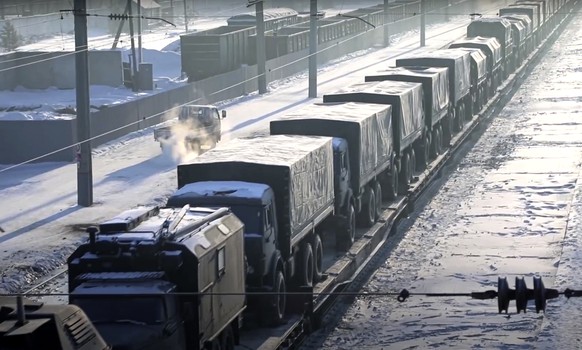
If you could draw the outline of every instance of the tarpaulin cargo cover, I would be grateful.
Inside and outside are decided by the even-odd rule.
[[[526,28],[521,20],[512,18],[509,18],[505,16],[502,18],[506,18],[511,24],[514,37],[513,40],[515,45],[517,46],[522,44],[525,40],[527,36],[527,33]]]
[[[539,6],[534,5],[516,4],[510,4],[508,8],[504,8],[499,11],[500,15],[503,15],[513,13],[525,14],[529,16],[532,21],[533,29],[534,33],[538,29],[541,24],[540,21]]]
[[[350,163],[352,188],[356,194],[373,178],[389,167],[393,150],[392,121],[392,106],[388,105],[359,103],[316,103],[286,115],[280,119],[271,121],[270,126],[271,135],[290,134],[326,136],[347,139]]]
[[[501,45],[498,40],[494,37],[487,37],[478,36],[474,37],[466,37],[462,39],[457,40],[450,45],[449,48],[460,48],[458,47],[477,48],[483,50],[489,59],[488,60],[488,66],[491,71],[501,63],[502,56]]]
[[[538,7],[539,19],[540,26],[548,20],[549,14],[546,6],[546,2],[542,0],[517,0],[515,5],[523,5],[536,6]]]
[[[421,54],[414,56],[396,59],[396,66],[402,67],[411,66],[448,67],[449,71],[449,87],[451,102],[456,103],[469,93],[470,87],[470,53],[450,50],[439,50]]]
[[[529,37],[532,33],[533,29],[533,25],[532,21],[528,15],[521,13],[513,13],[509,13],[500,15],[501,17],[506,18],[511,21],[513,20],[517,20],[521,22],[525,29],[526,38],[527,37]]]
[[[469,52],[471,57],[471,72],[472,80],[475,79],[478,81],[485,78],[487,74],[487,57],[480,48],[451,48],[450,50],[460,50]]]
[[[382,81],[386,80],[415,82],[423,84],[424,106],[426,126],[432,126],[442,119],[446,115],[449,104],[449,86],[448,69],[444,67],[388,67],[390,68],[365,77],[365,81]]]
[[[424,124],[423,97],[422,85],[418,83],[390,81],[384,81],[380,82],[366,82],[351,85],[332,94],[323,95],[323,102],[358,102],[367,103],[388,104],[392,105],[392,117],[394,144],[394,148],[399,154],[422,135]]]
[[[193,159],[191,163],[179,165],[177,169],[178,187],[180,188],[186,184],[201,181],[242,181],[269,185],[275,193],[279,233],[288,238],[288,242],[281,242],[283,248],[292,242],[300,232],[325,210],[333,208],[334,200],[333,158],[332,139],[328,137],[316,137],[284,135],[251,138],[235,139],[221,145]]]
[[[508,53],[507,50],[511,47],[512,43],[511,29],[511,25],[509,21],[500,17],[493,17],[491,18],[481,18],[471,21],[467,27],[467,36],[470,37],[482,36],[487,37],[496,37],[499,41],[502,47],[502,51],[505,57]]]

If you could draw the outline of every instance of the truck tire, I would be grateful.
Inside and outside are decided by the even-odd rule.
[[[430,138],[428,134],[423,138],[423,141],[418,148],[419,154],[416,165],[418,170],[423,172],[426,168],[429,162],[430,158]]]
[[[299,280],[297,282],[302,286],[307,286],[311,287],[313,285],[314,269],[314,256],[312,247],[310,243],[304,243],[302,250],[301,248],[300,273],[298,276]]]
[[[434,158],[436,158],[441,155],[442,136],[440,127],[434,130],[434,135],[432,143],[432,154]]]
[[[314,282],[318,282],[322,279],[323,273],[323,246],[322,241],[320,236],[317,232],[315,235],[314,233],[313,245],[314,261],[314,265],[313,274]]]
[[[283,324],[285,315],[286,307],[286,285],[283,273],[279,270],[276,274],[273,283],[273,293],[270,297],[270,302],[267,309],[268,315],[269,325],[273,326],[277,326]]]
[[[359,220],[360,226],[368,228],[372,226],[375,222],[376,216],[376,198],[374,190],[371,186],[366,186],[366,193],[364,194],[364,198],[362,207],[362,211],[359,214]]]
[[[341,251],[348,251],[351,247],[355,241],[356,225],[356,214],[354,206],[351,202],[348,206],[348,210],[346,214],[347,218],[347,225],[339,230],[340,234],[336,235],[336,248]]]
[[[408,189],[410,177],[409,170],[410,172],[410,158],[408,153],[405,153],[401,161],[401,167],[399,177],[399,193],[402,194],[406,194],[408,191]]]
[[[221,350],[234,350],[235,348],[235,342],[234,333],[232,327],[233,326],[227,326],[223,331],[220,338],[220,346]]]
[[[398,169],[396,165],[392,163],[390,173],[386,175],[384,183],[383,199],[387,200],[392,201],[396,199],[398,195]]]
[[[381,217],[383,211],[382,206],[382,188],[381,184],[378,180],[375,185],[376,208],[376,213],[375,220],[373,221],[377,222]]]
[[[417,163],[416,157],[416,153],[413,147],[410,151],[410,159],[409,164],[410,168],[409,173],[409,178],[410,176],[409,182],[412,183],[414,179],[414,176],[416,172],[416,161]]]

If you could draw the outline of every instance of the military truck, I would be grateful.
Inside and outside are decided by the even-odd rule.
[[[474,48],[463,47],[459,48],[450,48],[447,50],[458,50],[470,52],[470,68],[471,84],[470,93],[472,97],[472,114],[476,114],[487,101],[488,89],[488,57],[480,48]]]
[[[110,350],[111,348],[93,326],[83,311],[79,307],[72,305],[48,305],[18,296],[19,297],[6,297],[0,297],[0,349],[7,350]]]
[[[396,198],[398,189],[398,175],[395,164],[396,159],[392,144],[392,106],[386,105],[355,103],[316,103],[286,115],[278,120],[270,121],[270,135],[308,135],[333,137],[334,163],[335,212],[344,214],[349,221],[349,230],[343,230],[337,241],[337,245],[344,250],[349,249],[354,241],[354,215],[357,215],[360,226],[371,227],[382,213],[382,197],[392,200]]]
[[[437,157],[440,153],[440,149],[435,146],[434,142],[439,139],[438,133],[442,131],[443,127],[450,124],[450,118],[452,118],[450,111],[449,86],[448,69],[443,67],[391,67],[386,69],[365,77],[365,82],[390,80],[393,81],[404,81],[421,83],[423,87],[424,106],[425,118],[425,143],[430,146],[423,149],[424,153],[417,157],[417,168],[422,169],[426,166],[428,161]]]
[[[228,208],[194,208],[187,205],[179,208],[167,207],[138,208],[126,211],[116,217],[88,230],[90,240],[78,247],[68,259],[69,302],[82,308],[107,342],[117,349],[204,349],[208,348],[233,349],[239,338],[239,331],[245,306],[245,264],[243,246],[244,225]]]
[[[424,148],[428,146],[426,142],[422,84],[410,82],[389,81],[367,82],[354,84],[331,94],[323,95],[323,102],[354,102],[384,104],[392,105],[393,144],[399,176],[399,193],[406,194],[416,171],[416,153],[424,154]]]
[[[532,6],[520,4],[513,4],[508,7],[500,9],[499,12],[500,16],[512,15],[519,14],[528,16],[531,22],[532,43],[530,49],[532,50],[540,43],[543,38],[539,30],[540,22],[538,6]]]
[[[501,45],[503,64],[503,79],[505,79],[515,70],[516,66],[515,54],[513,51],[514,46],[511,27],[511,23],[506,19],[499,17],[493,17],[489,18],[481,18],[471,21],[467,27],[467,37],[474,37],[480,36],[487,37],[495,37]]]
[[[524,29],[522,34],[521,32],[519,40],[521,43],[521,47],[519,61],[522,62],[533,50],[533,24],[529,16],[523,14],[508,12],[504,14],[500,14],[501,17],[506,19],[511,22],[515,29],[518,23],[520,23]],[[514,42],[516,39],[516,34],[514,29]]]
[[[177,121],[170,125],[154,129],[154,139],[160,143],[160,147],[163,149],[172,144],[183,144],[186,149],[198,153],[205,149],[212,149],[221,139],[222,131],[221,124],[221,120],[226,118],[226,111],[222,110],[220,113],[217,107],[210,105],[195,105],[190,104],[179,107],[179,109]]]
[[[462,129],[465,120],[472,118],[472,107],[471,84],[472,86],[470,71],[471,60],[469,52],[450,50],[438,50],[419,54],[416,56],[403,57],[396,60],[396,66],[401,67],[417,66],[438,67],[446,67],[449,71],[449,93],[453,116],[451,119],[451,124],[440,132],[440,138],[442,142],[448,144],[456,132]],[[435,143],[440,147],[442,143]]]
[[[494,95],[498,87],[502,81],[503,71],[501,46],[498,40],[493,37],[482,37],[478,36],[476,37],[467,37],[455,41],[449,45],[449,48],[474,48],[481,49],[487,57],[487,66],[488,64],[487,72],[488,76],[487,87],[488,85],[487,92],[488,97]]]
[[[307,288],[322,277],[323,251],[321,235],[328,227],[348,224],[344,217],[334,212],[334,178],[332,138],[289,135],[276,135],[232,140],[194,159],[191,163],[179,165],[177,169],[178,191],[168,199],[168,205],[227,206],[245,223],[245,253],[248,261],[247,292],[271,293],[261,297],[248,297],[249,309],[261,314],[261,319],[271,324],[278,324],[284,321],[287,303],[286,291]]]

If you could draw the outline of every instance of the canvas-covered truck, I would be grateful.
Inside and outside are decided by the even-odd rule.
[[[523,14],[508,12],[510,13],[500,14],[500,16],[506,19],[512,23],[512,27],[514,34],[514,42],[516,39],[516,35],[515,31],[520,23],[524,30],[521,32],[518,31],[520,36],[519,40],[521,44],[520,46],[519,57],[518,61],[521,63],[532,52],[533,48],[533,25],[530,17],[525,14]]]
[[[49,305],[20,297],[6,297],[0,297],[0,349],[7,350],[110,350],[111,348],[100,335],[82,310],[74,305]]]
[[[245,267],[243,243],[244,225],[228,208],[196,208],[184,206],[177,208],[139,208],[126,211],[116,217],[88,230],[90,240],[78,247],[68,259],[68,274],[69,302],[82,308],[107,342],[113,346],[113,350],[150,349],[235,349],[245,306]]]
[[[502,62],[502,55],[501,46],[498,40],[494,37],[484,37],[478,36],[476,37],[467,37],[455,41],[449,45],[449,48],[474,48],[481,49],[487,57],[488,73],[487,92],[488,97],[494,95],[497,88],[502,81],[503,69]]]
[[[501,17],[490,17],[485,18],[481,18],[471,21],[467,28],[467,37],[474,37],[480,36],[487,37],[496,37],[501,46],[503,61],[503,79],[506,79],[516,68],[515,54],[513,50],[514,47],[511,26],[511,24],[508,20]]]
[[[470,69],[471,79],[471,88],[470,90],[472,98],[472,114],[476,114],[487,101],[488,77],[488,73],[487,56],[480,48],[451,48],[450,50],[458,50],[467,51],[470,53],[471,61]]]
[[[426,142],[423,100],[422,84],[411,82],[386,81],[368,82],[354,84],[333,93],[324,95],[323,102],[352,102],[386,104],[392,106],[392,117],[393,145],[396,158],[396,165],[398,169],[399,193],[406,194],[416,171],[416,153],[424,154],[424,148],[428,146]]]
[[[513,4],[508,7],[499,10],[499,15],[502,16],[519,14],[528,16],[531,22],[531,30],[532,40],[530,50],[531,51],[541,42],[542,38],[541,34],[539,30],[540,23],[539,21],[538,6],[532,6],[520,4]]]
[[[287,302],[286,290],[300,290],[304,287],[308,288],[321,278],[323,266],[323,249],[321,234],[328,224],[333,225],[335,220],[342,221],[342,215],[334,215],[334,183],[332,138],[289,135],[275,135],[231,140],[177,168],[178,191],[168,199],[168,205],[224,206],[229,208],[244,222],[246,231],[244,246],[248,264],[247,279],[247,291],[269,293],[261,297],[249,297],[249,310],[262,314],[261,319],[272,325],[284,321]]]
[[[450,111],[449,86],[448,69],[443,67],[391,67],[386,69],[365,77],[365,82],[390,80],[393,81],[404,81],[421,83],[423,87],[424,106],[425,118],[425,130],[426,144],[431,146],[424,149],[425,153],[417,158],[417,166],[421,169],[425,166],[429,160],[437,157],[440,150],[433,145],[434,141],[438,139],[437,132],[443,129],[443,125],[449,125]]]
[[[198,153],[202,150],[215,147],[220,140],[222,135],[221,120],[227,117],[225,109],[220,112],[217,107],[210,105],[196,105],[188,104],[178,108],[178,117],[176,121],[170,125],[161,127],[154,129],[154,139],[159,142],[162,149],[171,144],[176,144],[183,145],[187,150],[191,150]]]
[[[449,93],[451,104],[453,117],[450,118],[451,122],[448,127],[439,132],[441,142],[435,143],[439,147],[442,143],[448,144],[456,132],[462,129],[464,121],[472,117],[472,110],[471,81],[470,69],[471,61],[470,53],[456,50],[437,50],[412,56],[396,59],[396,66],[401,67],[416,66],[439,67],[446,67],[449,71]]]
[[[316,103],[288,114],[270,123],[270,135],[308,135],[333,137],[335,209],[336,213],[343,213],[349,221],[349,231],[343,230],[337,241],[337,245],[344,249],[350,248],[354,240],[354,230],[352,226],[356,215],[360,226],[371,227],[380,216],[383,197],[391,200],[396,198],[398,189],[398,176],[395,165],[395,155],[392,143],[392,107],[388,105],[357,103]]]

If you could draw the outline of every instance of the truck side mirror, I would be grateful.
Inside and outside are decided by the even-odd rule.
[[[221,113],[222,120],[223,119],[227,118],[226,117],[226,110],[222,110]]]

